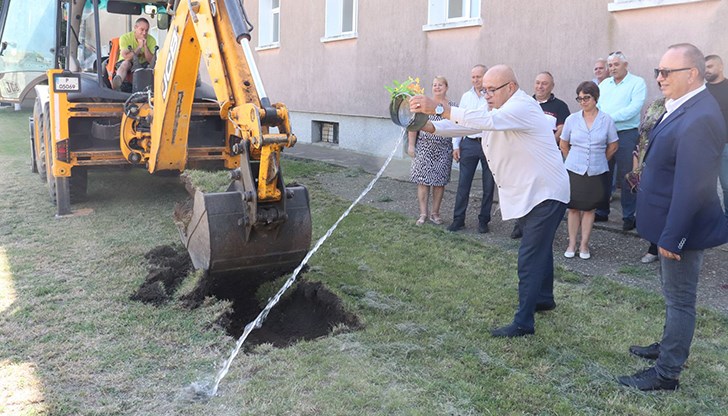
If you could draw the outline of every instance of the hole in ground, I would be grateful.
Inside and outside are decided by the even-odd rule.
[[[270,312],[262,327],[251,332],[246,342],[246,351],[253,346],[268,343],[280,348],[289,346],[301,340],[310,340],[328,335],[336,328],[346,327],[350,330],[361,330],[362,324],[357,316],[345,310],[340,298],[319,282],[301,280],[299,274],[299,280]],[[200,278],[195,289],[179,298],[184,307],[193,309],[202,305],[206,297],[212,296],[232,301],[232,310],[221,316],[217,323],[225,329],[229,335],[239,339],[247,324],[255,319],[267,302],[268,296],[272,296],[281,288],[272,283],[280,274],[263,273],[255,275],[236,274],[205,275]],[[149,273],[137,292],[130,298],[157,305],[165,304],[192,270],[187,251],[181,245],[157,246],[145,255],[150,264]]]
[[[261,328],[256,329],[249,334],[246,343],[248,351],[252,346],[268,343],[280,348],[289,346],[301,340],[310,340],[329,335],[335,328],[343,326],[351,330],[359,330],[362,326],[357,316],[345,310],[339,297],[329,290],[323,283],[304,280],[299,280],[287,293],[282,296],[280,301],[269,313]],[[225,328],[228,334],[236,338],[242,336],[246,325],[254,320],[264,308],[268,298],[258,294],[260,288],[272,290],[271,298],[279,288],[269,286],[270,276],[247,276],[242,279],[240,275],[232,276],[222,276],[213,277],[205,276],[202,280],[208,281],[199,285],[194,297],[198,300],[210,295],[233,302],[232,311],[220,319],[219,324]],[[204,287],[207,294],[201,297],[200,286]]]

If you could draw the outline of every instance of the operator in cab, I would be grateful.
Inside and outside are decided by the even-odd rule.
[[[120,55],[116,67],[116,75],[113,77],[112,84],[113,89],[119,90],[130,71],[140,68],[146,68],[154,65],[157,43],[154,37],[148,34],[150,26],[149,21],[142,17],[136,20],[133,31],[124,34],[119,37],[119,45]]]

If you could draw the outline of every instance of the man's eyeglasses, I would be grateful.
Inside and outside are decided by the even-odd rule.
[[[510,81],[496,88],[486,89],[483,90],[484,95],[487,96],[491,96],[495,94],[495,92],[503,88],[509,84],[510,84]]]
[[[577,96],[575,99],[576,101],[580,103],[583,102],[587,102],[591,99],[594,98],[590,95],[580,96],[582,97]]]
[[[655,68],[654,71],[654,75],[657,79],[660,74],[663,78],[667,78],[671,73],[675,72],[684,71],[692,69],[691,67],[686,67],[688,68],[670,69],[661,69]]]

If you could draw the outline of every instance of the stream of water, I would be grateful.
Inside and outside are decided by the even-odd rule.
[[[383,174],[396,152],[402,142],[403,138],[407,136],[407,131],[403,128],[399,138],[396,142],[388,157],[371,182],[342,214],[338,219],[316,243],[292,273],[290,277],[274,296],[270,298],[266,306],[255,319],[246,325],[243,333],[237,341],[235,347],[218,372],[213,383],[195,382],[190,386],[191,391],[197,399],[208,399],[216,395],[220,384],[227,374],[233,361],[240,351],[249,334],[254,330],[260,328],[271,310],[280,300],[281,296],[294,284],[301,270],[322,245],[332,234],[341,222],[348,216],[351,211],[373,187]]]

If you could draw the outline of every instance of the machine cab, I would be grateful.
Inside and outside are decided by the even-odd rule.
[[[100,64],[109,56],[111,40],[131,30],[134,20],[141,16],[147,17],[151,24],[150,33],[162,45],[169,18],[165,9],[166,2],[100,0],[73,1],[63,0],[4,0],[0,12],[0,102],[21,102],[26,98],[32,98],[34,86],[47,82],[47,69],[58,68],[90,74],[99,73],[98,79],[102,80]],[[76,17],[69,21],[68,16]]]
[[[54,67],[57,60],[56,56],[59,46],[57,29],[62,15],[59,2],[44,0],[4,0],[0,17],[0,101],[20,103],[35,85],[46,81],[46,71]]]

